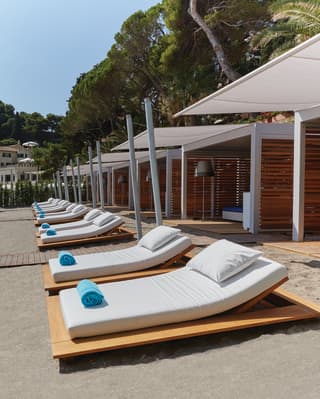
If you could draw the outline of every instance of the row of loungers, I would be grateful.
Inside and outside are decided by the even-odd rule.
[[[147,233],[137,244],[130,248],[96,254],[75,256],[69,253],[61,253],[59,258],[51,259],[43,270],[46,290],[52,295],[47,297],[47,303],[53,358],[61,358],[163,341],[284,322],[320,317],[320,307],[279,288],[288,278],[287,271],[283,265],[263,257],[262,253],[224,240],[219,240],[193,257],[188,253],[193,247],[191,240],[183,235],[180,230],[161,225]],[[99,302],[86,303],[87,294],[99,298]],[[180,268],[176,261],[187,263]]]
[[[44,249],[62,246],[78,245],[82,245],[86,243],[92,243],[117,239],[133,238],[133,233],[122,227],[123,223],[122,218],[109,212],[105,212],[95,209],[91,209],[83,205],[69,204],[65,211],[50,213],[49,211],[56,207],[54,203],[51,207],[47,205],[46,211],[43,211],[45,207],[39,205],[36,211],[36,217],[35,224],[39,225],[40,221],[42,222],[36,234],[37,245],[39,249]],[[46,212],[42,217],[38,216],[41,212]]]

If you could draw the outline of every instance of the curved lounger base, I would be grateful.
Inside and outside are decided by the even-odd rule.
[[[66,218],[62,220],[50,221],[50,225],[52,225],[56,224],[72,222],[82,220],[84,216],[83,214],[75,217]],[[34,220],[34,225],[37,227],[41,226],[42,222],[38,222],[37,220]],[[36,235],[37,236],[38,236],[37,232]]]
[[[160,274],[170,272],[178,268],[178,263],[185,265],[186,262],[191,259],[191,254],[187,254],[195,247],[192,245],[179,254],[162,264],[149,269],[140,271],[121,274],[112,275],[100,277],[96,277],[90,278],[90,280],[99,283],[104,283],[113,282],[132,279],[150,276],[154,276]],[[48,264],[43,265],[43,272],[44,288],[51,295],[57,294],[60,290],[74,287],[78,284],[79,280],[74,280],[56,283],[53,278]]]
[[[118,349],[192,337],[261,326],[320,317],[320,306],[305,300],[294,294],[285,291],[274,286],[261,295],[238,308],[226,313],[198,320],[155,327],[132,331],[85,338],[71,339],[64,324],[58,296],[47,296],[47,305],[53,358],[64,358]],[[254,306],[259,303],[259,309],[254,310]]]
[[[120,239],[133,238],[134,233],[121,227],[117,227],[113,229],[102,235],[85,238],[63,241],[48,243],[43,243],[39,237],[36,240],[39,250],[58,247],[73,246],[106,241],[116,240]]]

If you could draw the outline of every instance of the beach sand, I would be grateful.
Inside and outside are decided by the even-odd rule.
[[[189,398],[244,398],[249,399],[280,398],[319,398],[320,386],[320,321],[302,322],[221,334],[85,356],[68,360],[59,361],[51,359],[48,324],[40,265],[0,268],[1,315],[0,332],[0,397],[5,399],[22,398],[42,399],[87,398]],[[266,256],[284,263],[289,269],[290,280],[285,287],[320,304],[320,260],[272,248],[262,247]],[[19,250],[34,251],[34,229],[30,210],[0,211],[0,254],[10,253],[16,245]],[[9,224],[4,220],[17,220],[10,225],[10,235],[3,231]]]

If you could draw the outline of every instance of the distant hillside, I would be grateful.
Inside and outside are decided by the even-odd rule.
[[[43,116],[36,112],[32,113],[20,112],[16,112],[13,106],[0,101],[0,144],[4,145],[13,144],[19,140],[22,142],[29,141],[35,141],[42,145],[46,142],[53,142],[55,143],[61,141],[61,132],[60,127],[63,117],[58,115],[50,114]]]

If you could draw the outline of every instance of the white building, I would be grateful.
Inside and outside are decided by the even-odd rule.
[[[0,184],[14,183],[20,180],[24,180],[37,181],[38,169],[36,165],[35,166],[32,157],[32,149],[29,147],[25,147],[18,142],[17,144],[8,146],[0,146]]]

